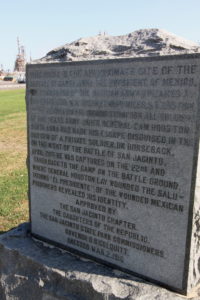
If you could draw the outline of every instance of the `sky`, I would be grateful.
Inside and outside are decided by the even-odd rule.
[[[200,0],[97,0],[69,0],[0,0],[0,69],[2,64],[4,69],[13,71],[17,50],[17,36],[19,38],[21,45],[25,46],[27,60],[40,58],[52,49],[83,37],[95,36],[101,32],[105,32],[110,35],[123,35],[139,29],[150,28],[159,28],[200,44]]]

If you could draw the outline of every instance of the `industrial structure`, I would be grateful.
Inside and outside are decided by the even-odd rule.
[[[20,45],[19,38],[17,38],[18,53],[16,57],[14,69],[14,72],[25,72],[26,59],[25,58],[25,50],[24,46]]]

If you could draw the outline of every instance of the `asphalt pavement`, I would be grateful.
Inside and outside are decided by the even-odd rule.
[[[13,82],[6,81],[0,80],[0,90],[5,90],[14,89],[25,88],[26,86],[26,84],[20,84]]]

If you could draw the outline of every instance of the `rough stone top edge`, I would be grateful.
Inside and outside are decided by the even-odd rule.
[[[116,63],[121,62],[121,63],[125,62],[129,62],[133,61],[137,62],[142,61],[159,61],[166,60],[187,59],[200,59],[200,52],[198,53],[194,52],[196,53],[186,53],[182,54],[178,53],[171,55],[166,55],[150,56],[130,57],[124,57],[110,58],[106,57],[102,59],[79,60],[73,61],[61,61],[57,60],[51,61],[45,61],[37,60],[30,62],[25,65],[28,67],[44,66],[53,65],[53,66],[60,65],[74,65],[79,64],[79,65],[83,64],[84,65],[91,64],[95,64]]]
[[[90,37],[86,37],[78,39],[72,42],[53,49],[47,53],[44,57],[35,60],[30,64],[41,63],[48,63],[70,61],[98,60],[137,57],[149,57],[179,54],[200,53],[200,45],[191,41],[185,39],[163,29],[158,29],[155,28],[151,29],[140,29],[125,35],[113,36],[106,34],[101,34]]]

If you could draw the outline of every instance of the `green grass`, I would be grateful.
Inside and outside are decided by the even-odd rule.
[[[1,190],[0,199],[0,215],[3,217],[11,216],[13,215],[13,211],[21,205],[21,200],[25,199],[27,196],[27,172],[26,167],[25,169],[21,169],[10,172],[7,176],[2,176],[0,182],[0,192]]]
[[[25,100],[24,102],[25,95],[25,91],[24,89],[20,89],[18,90],[12,90],[0,91],[0,121],[4,121],[7,117],[15,118],[11,115],[16,114],[21,112],[25,112]]]
[[[26,123],[25,92],[24,88],[19,90],[0,91],[0,171],[0,233],[4,232],[16,226],[20,223],[28,220],[27,185],[27,180],[26,157],[27,153],[26,138]]]

